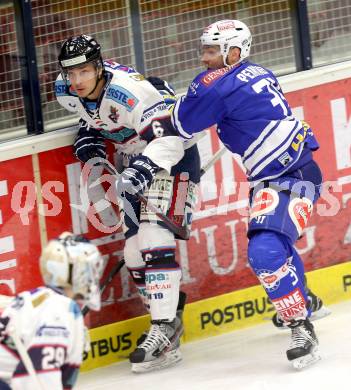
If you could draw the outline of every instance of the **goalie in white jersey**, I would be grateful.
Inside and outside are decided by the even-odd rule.
[[[180,311],[185,296],[179,293],[181,270],[175,258],[175,233],[167,229],[156,215],[141,205],[137,195],[142,193],[175,223],[182,227],[191,223],[195,185],[200,181],[200,159],[195,141],[183,142],[175,132],[167,106],[167,99],[174,100],[174,91],[167,85],[162,94],[146,79],[132,68],[110,61],[102,61],[100,46],[93,37],[82,35],[64,41],[59,57],[61,72],[55,87],[58,102],[68,110],[80,114],[79,132],[74,144],[74,152],[77,158],[84,163],[95,156],[106,158],[106,141],[112,141],[116,148],[119,164],[118,170],[122,173],[123,183],[117,187],[121,200],[120,208],[124,213],[124,230],[125,238],[124,259],[141,298],[151,314],[151,328],[149,334],[130,356],[133,371],[139,372],[167,366],[180,360],[179,338],[183,328],[180,319],[176,314],[177,306]]]
[[[17,295],[2,312],[0,318],[0,390],[12,389],[31,390],[49,389],[53,390],[70,389],[74,387],[82,360],[85,346],[85,330],[82,313],[79,305],[86,305],[93,310],[100,310],[99,280],[102,272],[103,260],[96,246],[81,237],[64,232],[59,238],[50,241],[43,250],[40,259],[40,269],[45,285],[30,291],[26,291]],[[28,364],[21,354],[21,349],[14,332],[18,337],[22,346],[34,369],[34,375],[29,375],[30,371]],[[40,389],[36,381],[40,382]]]

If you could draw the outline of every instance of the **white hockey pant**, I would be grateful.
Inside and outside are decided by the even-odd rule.
[[[166,320],[170,321],[174,319],[178,303],[181,272],[179,265],[175,262],[175,241],[173,233],[157,224],[144,222],[139,225],[138,233],[126,240],[124,251],[124,258],[128,269],[132,277],[141,298],[145,306],[150,312],[151,320]]]

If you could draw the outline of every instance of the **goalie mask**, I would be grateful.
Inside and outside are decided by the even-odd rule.
[[[97,78],[97,82],[102,78],[103,70],[103,62],[101,54],[101,46],[93,37],[86,35],[79,35],[79,36],[68,38],[62,45],[58,59],[61,70],[62,77],[66,84],[69,80],[69,71],[74,68],[81,67],[88,63],[92,63],[95,69],[89,77],[92,78]]]
[[[216,46],[218,45],[225,65],[229,66],[226,61],[230,48],[235,47],[241,49],[240,62],[249,56],[251,47],[252,38],[250,30],[243,22],[236,20],[222,20],[208,26],[204,31],[200,39],[202,46]]]
[[[43,279],[46,285],[60,288],[71,287],[75,297],[82,297],[84,304],[93,310],[99,310],[101,306],[99,282],[103,269],[103,259],[97,247],[86,239],[66,232],[60,235],[59,238],[51,240],[43,250],[40,259],[40,268]]]

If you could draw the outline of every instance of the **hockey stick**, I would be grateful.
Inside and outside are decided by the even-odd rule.
[[[18,353],[24,366],[32,380],[34,385],[35,385],[35,389],[41,390],[45,390],[36,373],[31,359],[25,347],[16,330],[14,325],[13,325],[9,327],[8,333],[11,338],[12,339]]]
[[[200,173],[200,177],[201,177],[213,166],[216,161],[222,157],[227,150],[227,149],[224,145],[222,148],[217,151],[205,165],[201,168]]]
[[[100,293],[101,295],[113,279],[115,276],[121,269],[125,263],[124,259],[122,259],[116,263],[111,270],[108,275],[104,282],[100,285]],[[81,311],[84,317],[87,313],[88,313],[90,309],[86,306],[84,306]]]
[[[173,221],[164,214],[153,204],[148,201],[144,195],[138,193],[138,197],[141,203],[142,203],[160,219],[172,232],[176,234],[183,239],[188,240],[190,233],[185,226],[180,226],[176,225]],[[118,172],[115,169],[110,163],[106,164],[105,162],[104,168],[111,174],[117,177],[119,176]]]
[[[122,259],[112,268],[105,281],[100,285],[100,290],[101,295],[113,279],[117,273],[118,273],[125,263],[124,259]],[[226,151],[226,147],[223,147],[215,153],[212,157],[201,169],[200,173],[200,177],[202,177]],[[175,225],[168,217],[163,214],[159,212],[155,205],[151,205],[157,211],[157,215],[163,218],[168,221],[170,229],[174,232],[175,226],[179,230],[179,226]],[[109,171],[112,175],[118,176],[118,173],[113,166],[109,163],[104,162],[104,168]],[[90,310],[86,305],[81,310],[84,317]],[[189,237],[190,233],[187,229],[186,234],[182,232],[183,236]],[[142,197],[148,206],[150,206],[150,203],[148,203],[146,198],[143,195]]]

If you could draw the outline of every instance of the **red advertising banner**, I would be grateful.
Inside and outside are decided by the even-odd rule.
[[[85,177],[80,163],[74,160],[70,146],[38,154],[38,160],[41,188],[36,190],[42,197],[36,197],[35,206],[27,214],[17,205],[27,203],[34,188],[17,185],[21,182],[38,182],[32,167],[32,156],[0,163],[0,284],[0,293],[11,294],[40,284],[37,262],[40,251],[40,240],[53,238],[65,230],[83,234],[98,245],[106,260],[105,276],[114,263],[123,255],[123,235],[119,226],[119,214],[112,191],[113,182],[103,175],[102,167],[96,167]],[[288,93],[287,98],[296,116],[307,121],[316,134],[321,146],[320,150],[315,153],[315,158],[322,168],[325,184],[323,195],[317,204],[309,224],[297,244],[298,251],[302,255],[307,271],[348,261],[351,257],[351,97],[351,79],[347,79]],[[190,240],[178,242],[178,258],[182,266],[183,274],[182,288],[188,295],[190,302],[259,284],[247,264],[247,203],[248,187],[240,161],[227,152],[216,165],[203,177]],[[144,314],[143,308],[125,268],[124,267],[104,294],[104,305],[101,312],[89,315],[90,326],[95,326],[126,319]],[[202,156],[211,156],[221,146],[214,131],[200,141],[199,145]],[[39,198],[42,205],[38,210]]]
[[[37,204],[38,200],[31,155],[30,156],[0,163],[0,294],[11,295],[42,283],[37,260],[41,249]]]

